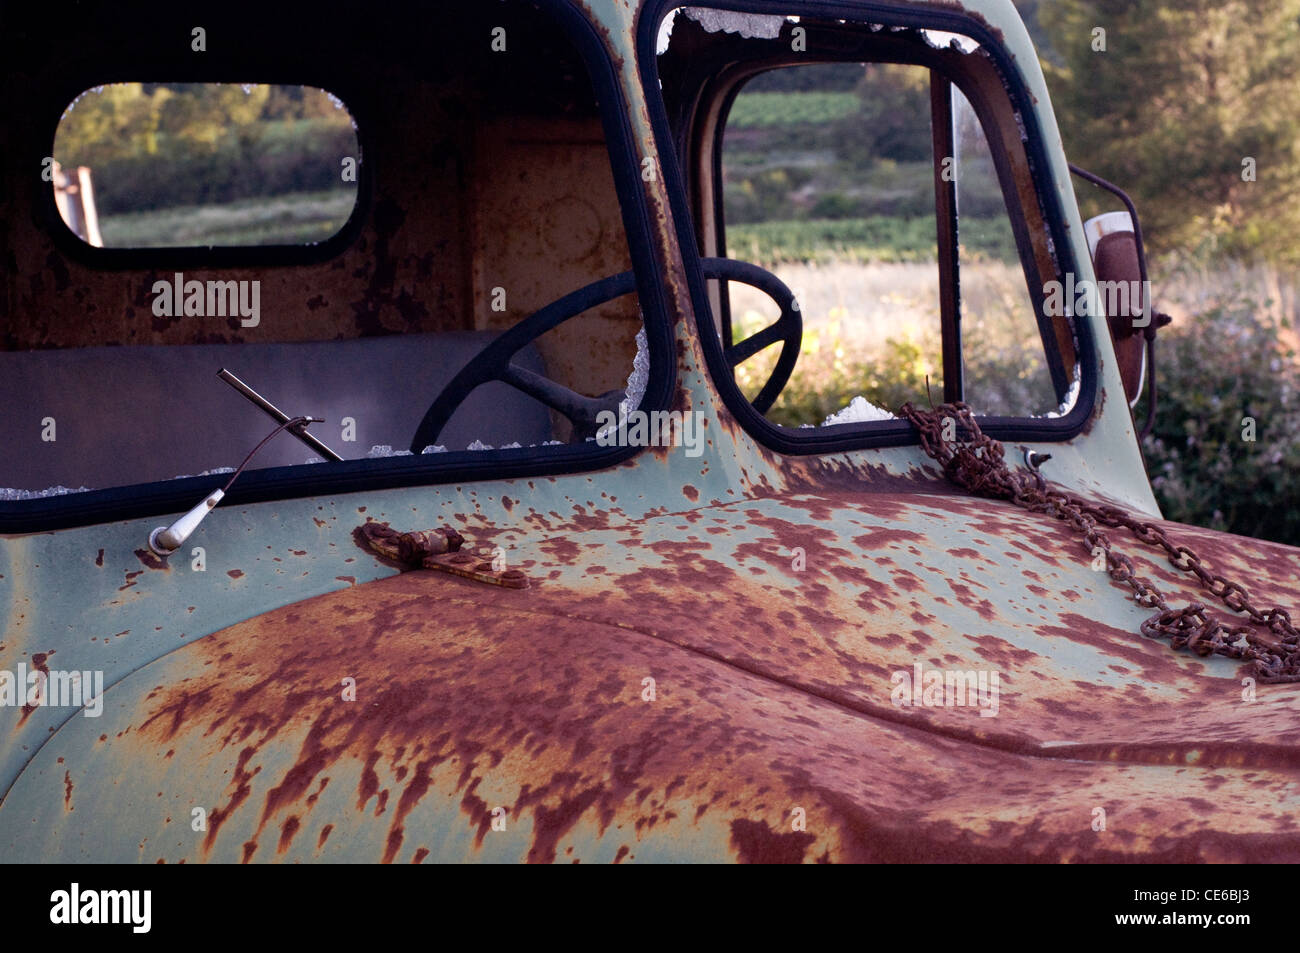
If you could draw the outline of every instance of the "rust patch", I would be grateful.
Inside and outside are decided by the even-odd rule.
[[[765,821],[755,821],[739,817],[731,823],[731,841],[740,860],[747,863],[778,864],[801,863],[807,850],[817,839],[805,832],[775,833]]]
[[[300,827],[300,822],[297,815],[291,815],[282,825],[281,832],[277,847],[277,853],[284,854],[288,849],[293,839]]]
[[[50,673],[47,662],[48,656],[54,653],[32,653],[31,658],[31,665],[48,678]],[[26,701],[21,707],[21,712],[17,727],[21,727],[27,720],[36,707]],[[20,690],[26,692],[26,686],[22,686]]]
[[[1150,673],[1151,696],[1114,705],[1115,688],[1054,679],[1051,659],[998,637],[978,641],[966,657],[953,637],[942,642],[941,657],[1047,674],[1003,696],[1014,717],[1000,725],[955,711],[905,711],[889,704],[889,670],[911,663],[912,648],[889,637],[889,617],[845,622],[833,588],[811,584],[762,601],[763,582],[687,547],[675,569],[628,573],[601,598],[578,602],[564,586],[530,596],[449,580],[433,601],[419,571],[332,593],[242,623],[181,650],[195,655],[194,678],[158,692],[134,736],[136,747],[158,734],[239,756],[212,827],[261,799],[260,824],[311,823],[312,791],[332,765],[353,764],[361,777],[353,812],[340,819],[355,850],[362,831],[376,858],[395,862],[427,857],[408,835],[415,815],[436,794],[455,798],[474,844],[483,845],[501,784],[513,790],[511,830],[523,816],[533,821],[519,858],[540,862],[587,855],[567,850],[598,835],[652,837],[666,824],[697,849],[754,861],[993,858],[1034,860],[1254,856],[1251,836],[1209,838],[1207,824],[1243,829],[1279,823],[1271,792],[1297,768],[1297,731],[1263,746],[1211,711],[1171,727],[1160,691],[1203,690],[1213,679],[1181,675],[1182,660],[1127,633],[1099,636],[1096,647]],[[1142,791],[1133,766],[1170,764],[1197,768],[1182,784],[1187,796],[1224,804],[1227,789],[1253,806],[1214,816],[1191,814],[1174,794],[1123,843],[1080,834],[1076,802]],[[364,672],[368,688],[364,705],[344,705],[294,686],[332,683],[338,672]],[[818,819],[815,832],[780,832],[761,819],[779,816],[794,803]],[[1069,630],[1045,634],[1087,646],[1073,626],[1099,633],[1096,621],[1070,618]],[[1218,769],[1246,764],[1267,771],[1261,786]],[[993,812],[1035,817],[1034,829],[989,823]],[[638,688],[648,672],[659,682],[657,702],[642,703]],[[1300,857],[1300,841],[1271,837],[1272,850]],[[860,768],[882,749],[894,753],[868,773]],[[961,792],[979,777],[978,811]],[[820,605],[828,607],[813,625],[797,621]],[[1207,738],[1208,725],[1235,733],[1231,739]],[[852,635],[865,625],[880,643]]]
[[[139,560],[148,570],[163,571],[171,571],[168,562],[147,549],[138,549],[133,552]]]

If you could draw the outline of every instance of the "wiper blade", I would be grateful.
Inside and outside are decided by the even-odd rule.
[[[283,412],[226,369],[221,367],[217,376],[230,385],[239,393],[277,422],[283,424],[290,422],[293,418]],[[313,435],[306,431],[307,423],[298,423],[284,429],[324,458],[339,463],[344,459]]]

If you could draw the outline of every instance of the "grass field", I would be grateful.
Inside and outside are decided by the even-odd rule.
[[[792,380],[768,416],[784,426],[815,425],[859,395],[893,412],[905,400],[927,404],[926,378],[937,401],[942,391],[938,264],[934,261],[856,261],[843,259],[811,262],[762,261],[796,293],[804,323],[803,346]],[[1019,265],[986,260],[966,267],[963,273],[963,324],[967,396],[978,412],[987,414],[1040,415],[1057,410],[1057,401],[1046,370],[1035,318]],[[758,290],[733,282],[730,287],[734,337],[740,340],[776,320],[776,305]],[[751,398],[766,380],[779,352],[772,346],[741,366],[736,377]]]
[[[246,199],[227,204],[183,207],[100,217],[100,227],[105,247],[162,247],[173,246],[302,244],[323,241],[337,232],[347,220],[356,202],[354,190],[340,189],[326,191],[293,193],[272,197]]]
[[[860,98],[853,92],[749,92],[736,99],[728,118],[728,128],[743,129],[830,122],[851,115],[860,109]]]
[[[906,262],[934,261],[936,257],[936,229],[933,219],[874,216],[866,218],[820,219],[728,225],[726,230],[728,254],[763,263]],[[1000,219],[964,220],[963,249],[969,258],[1016,262],[1017,255],[1009,222],[1005,217]]]
[[[757,262],[777,274],[796,294],[804,322],[804,342],[792,381],[768,416],[787,427],[819,423],[858,394],[893,412],[902,401],[926,402],[926,377],[937,400],[942,388],[937,264],[933,260],[871,261],[845,258],[803,261],[748,256],[733,245],[732,256]],[[991,260],[965,264],[962,274],[963,337],[968,401],[983,414],[1040,415],[1058,409],[1043,360],[1043,351],[1020,265]],[[1281,343],[1294,354],[1300,353],[1300,282],[1274,268],[1224,262],[1196,266],[1170,261],[1153,262],[1153,298],[1157,307],[1173,315],[1174,325],[1161,336],[1198,333],[1196,317],[1244,296],[1256,318],[1278,328]],[[774,302],[755,289],[732,282],[730,292],[735,340],[740,340],[776,320]],[[772,346],[737,369],[742,389],[752,398],[766,380],[779,352]],[[1170,367],[1172,345],[1165,345],[1164,383],[1196,377],[1198,369]],[[1295,371],[1261,366],[1261,374],[1278,373],[1289,379]],[[1230,322],[1224,321],[1223,333],[1232,334]]]

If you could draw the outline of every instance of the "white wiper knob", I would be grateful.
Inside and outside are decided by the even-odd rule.
[[[150,549],[159,556],[166,557],[176,551],[194,531],[205,516],[220,502],[254,456],[268,443],[286,429],[292,430],[300,439],[307,425],[313,422],[325,422],[320,418],[300,416],[286,419],[252,449],[231,475],[224,487],[211,493],[195,507],[168,527],[158,527],[150,534],[148,542]]]
[[[194,531],[202,520],[221,500],[225,494],[224,490],[218,489],[208,496],[186,514],[169,526],[156,528],[150,535],[148,542],[151,550],[159,556],[166,557],[176,551]]]

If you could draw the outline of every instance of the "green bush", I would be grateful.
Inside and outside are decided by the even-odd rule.
[[[162,136],[158,154],[125,156],[101,161],[93,170],[97,206],[102,216],[203,205],[221,205],[248,198],[345,188],[340,175],[342,157],[357,154],[355,134],[351,128],[319,120],[268,122],[242,136],[235,131],[227,132],[210,152],[196,151]]]
[[[883,343],[880,354],[867,360],[853,353],[822,368],[820,374],[796,373],[766,416],[771,422],[788,427],[822,423],[826,418],[847,406],[857,395],[894,414],[907,400],[923,408],[943,401],[943,379],[938,356],[913,340],[890,338]],[[966,366],[967,376],[978,376],[982,386],[969,399],[981,415],[1021,416],[1045,405],[1041,384],[1020,349],[995,349],[983,344],[967,355]],[[766,366],[744,375],[752,398],[769,370]],[[761,329],[756,326],[744,329],[747,335]]]
[[[848,406],[854,397],[861,396],[879,408],[894,412],[906,401],[928,407],[926,379],[937,403],[942,397],[943,387],[939,371],[927,375],[925,355],[916,343],[891,338],[883,346],[881,359],[873,362],[836,361],[816,376],[795,374],[767,415],[772,422],[789,428],[808,424],[819,425],[829,416]]]
[[[1300,546],[1300,363],[1281,335],[1287,328],[1262,315],[1266,306],[1238,289],[1214,306],[1163,331],[1157,346],[1159,394],[1155,427],[1143,446],[1149,474],[1164,515],[1172,520]],[[1138,407],[1137,420],[1145,420],[1145,404]],[[1250,420],[1254,421],[1254,440],[1250,438]]]

